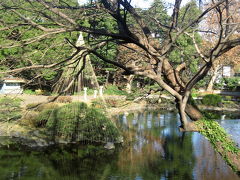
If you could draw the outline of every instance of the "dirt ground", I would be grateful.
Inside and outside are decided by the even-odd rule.
[[[19,98],[22,100],[21,105],[23,107],[24,107],[29,104],[36,103],[40,103],[47,102],[49,96],[39,95],[34,95],[20,94],[17,94],[13,95],[0,95],[0,97],[5,97],[3,96]],[[73,102],[78,102],[76,101],[85,102],[87,103],[90,102],[95,98],[92,96],[87,96],[87,100],[85,100],[83,96],[77,95],[73,95],[75,96],[71,96]],[[116,99],[119,98],[123,98],[122,96],[110,95],[104,95],[104,98],[112,98]],[[100,96],[96,97],[99,98],[99,97]]]

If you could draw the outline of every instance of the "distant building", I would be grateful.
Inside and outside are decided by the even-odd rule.
[[[233,66],[223,66],[222,69],[222,76],[225,77],[233,77],[234,75],[234,71],[232,67]]]
[[[22,86],[25,82],[25,80],[20,78],[11,77],[8,77],[0,79],[0,94],[22,94],[23,90]]]

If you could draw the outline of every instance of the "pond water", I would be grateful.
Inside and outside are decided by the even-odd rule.
[[[234,180],[240,179],[224,162],[212,148],[208,141],[203,138],[199,133],[182,133],[178,131],[178,123],[179,116],[175,113],[144,112],[142,113],[136,113],[120,115],[117,118],[118,124],[124,133],[124,135],[128,140],[125,146],[116,148],[114,151],[108,151],[90,145],[86,146],[77,146],[52,148],[44,151],[25,151],[14,149],[0,149],[0,179],[35,180],[54,180],[52,179],[65,180],[103,180],[107,179],[112,180],[163,180],[167,179],[186,180],[226,180]]]
[[[218,121],[221,126],[225,128],[226,131],[230,134],[232,139],[237,143],[238,147],[240,147],[240,119],[233,119],[235,120],[229,119],[223,119],[225,120],[220,120]]]

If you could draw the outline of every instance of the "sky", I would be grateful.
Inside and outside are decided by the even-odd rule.
[[[154,0],[132,0],[132,3],[131,3],[134,7],[145,8],[149,8],[149,7]],[[88,0],[78,0],[79,3],[82,4],[86,3]],[[174,4],[173,3],[176,1],[174,0],[163,0],[166,2]],[[183,5],[187,3],[186,2],[190,1],[188,0],[183,0],[182,3]]]
[[[132,0],[132,3],[131,3],[134,7],[145,8],[149,8],[151,4],[154,0]],[[175,2],[175,0],[162,0],[167,3],[174,4]],[[182,4],[182,6],[184,5],[188,2],[190,1],[188,0],[182,0],[181,6]],[[172,11],[171,7],[168,11],[169,16],[171,13],[172,15]]]

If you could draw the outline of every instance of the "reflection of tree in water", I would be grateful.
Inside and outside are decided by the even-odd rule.
[[[58,175],[52,167],[46,166],[46,159],[44,158],[38,158],[33,154],[29,152],[25,152],[27,153],[17,151],[5,150],[1,149],[0,152],[0,160],[1,158],[0,165],[0,179],[19,179],[25,177],[33,177],[33,175],[40,178],[50,179],[50,177],[54,177],[58,178],[59,176]]]
[[[119,157],[118,164],[121,174],[127,174],[132,178],[139,176],[145,179],[197,179],[214,180],[225,179],[232,180],[239,179],[226,165],[220,157],[214,151],[208,141],[207,141],[197,133],[183,133],[179,132],[176,121],[179,119],[178,115],[171,113],[167,113],[161,114],[157,112],[150,114],[147,112],[144,113],[124,115],[119,118],[121,124],[127,135],[127,139],[134,140],[133,146],[130,146],[119,153]]]
[[[98,180],[106,177],[110,175],[111,163],[114,163],[114,155],[110,153],[93,146],[83,147],[67,148],[54,148],[54,151],[52,150],[41,152],[29,152],[6,150],[0,149],[0,156],[1,159],[0,164],[0,179],[42,179],[46,180],[59,179],[72,179],[70,180],[79,179],[85,179]],[[108,162],[110,158],[112,161]]]
[[[191,134],[183,134],[179,133],[176,124],[176,116],[172,114],[146,113],[139,113],[138,115],[130,114],[127,118],[125,114],[120,119],[121,123],[123,123],[124,130],[129,129],[128,134],[128,139],[136,139],[133,145],[124,150],[119,153],[119,158],[118,165],[123,173],[123,174],[128,173],[132,178],[138,175],[143,177],[145,179],[159,179],[162,177],[172,178],[176,175],[177,178],[182,177],[188,179],[192,179],[192,174],[194,159],[192,151]],[[125,121],[126,117],[128,121]]]
[[[196,159],[196,162],[194,170],[194,174],[197,180],[198,179],[213,180],[213,179],[230,180],[239,180],[240,178],[235,174],[233,172],[226,164],[218,153],[214,151],[211,144],[207,141],[199,134],[195,133],[193,138],[199,140],[196,142],[193,141],[195,149],[194,151]],[[221,172],[223,173],[218,173]]]
[[[191,133],[180,133],[176,125],[177,115],[173,113],[165,113],[165,114],[145,112],[120,116],[119,121],[128,139],[134,143],[122,148],[116,149],[115,152],[111,151],[107,151],[91,145],[87,146],[75,146],[60,148],[55,148],[42,152],[23,152],[0,149],[0,179],[42,179],[46,180],[59,179],[57,180],[66,179],[96,180],[115,179],[135,179],[138,177],[145,180],[164,179],[185,179],[183,180],[200,179],[213,180],[224,179],[233,180],[238,179],[229,168],[226,167],[209,145],[204,139]]]

